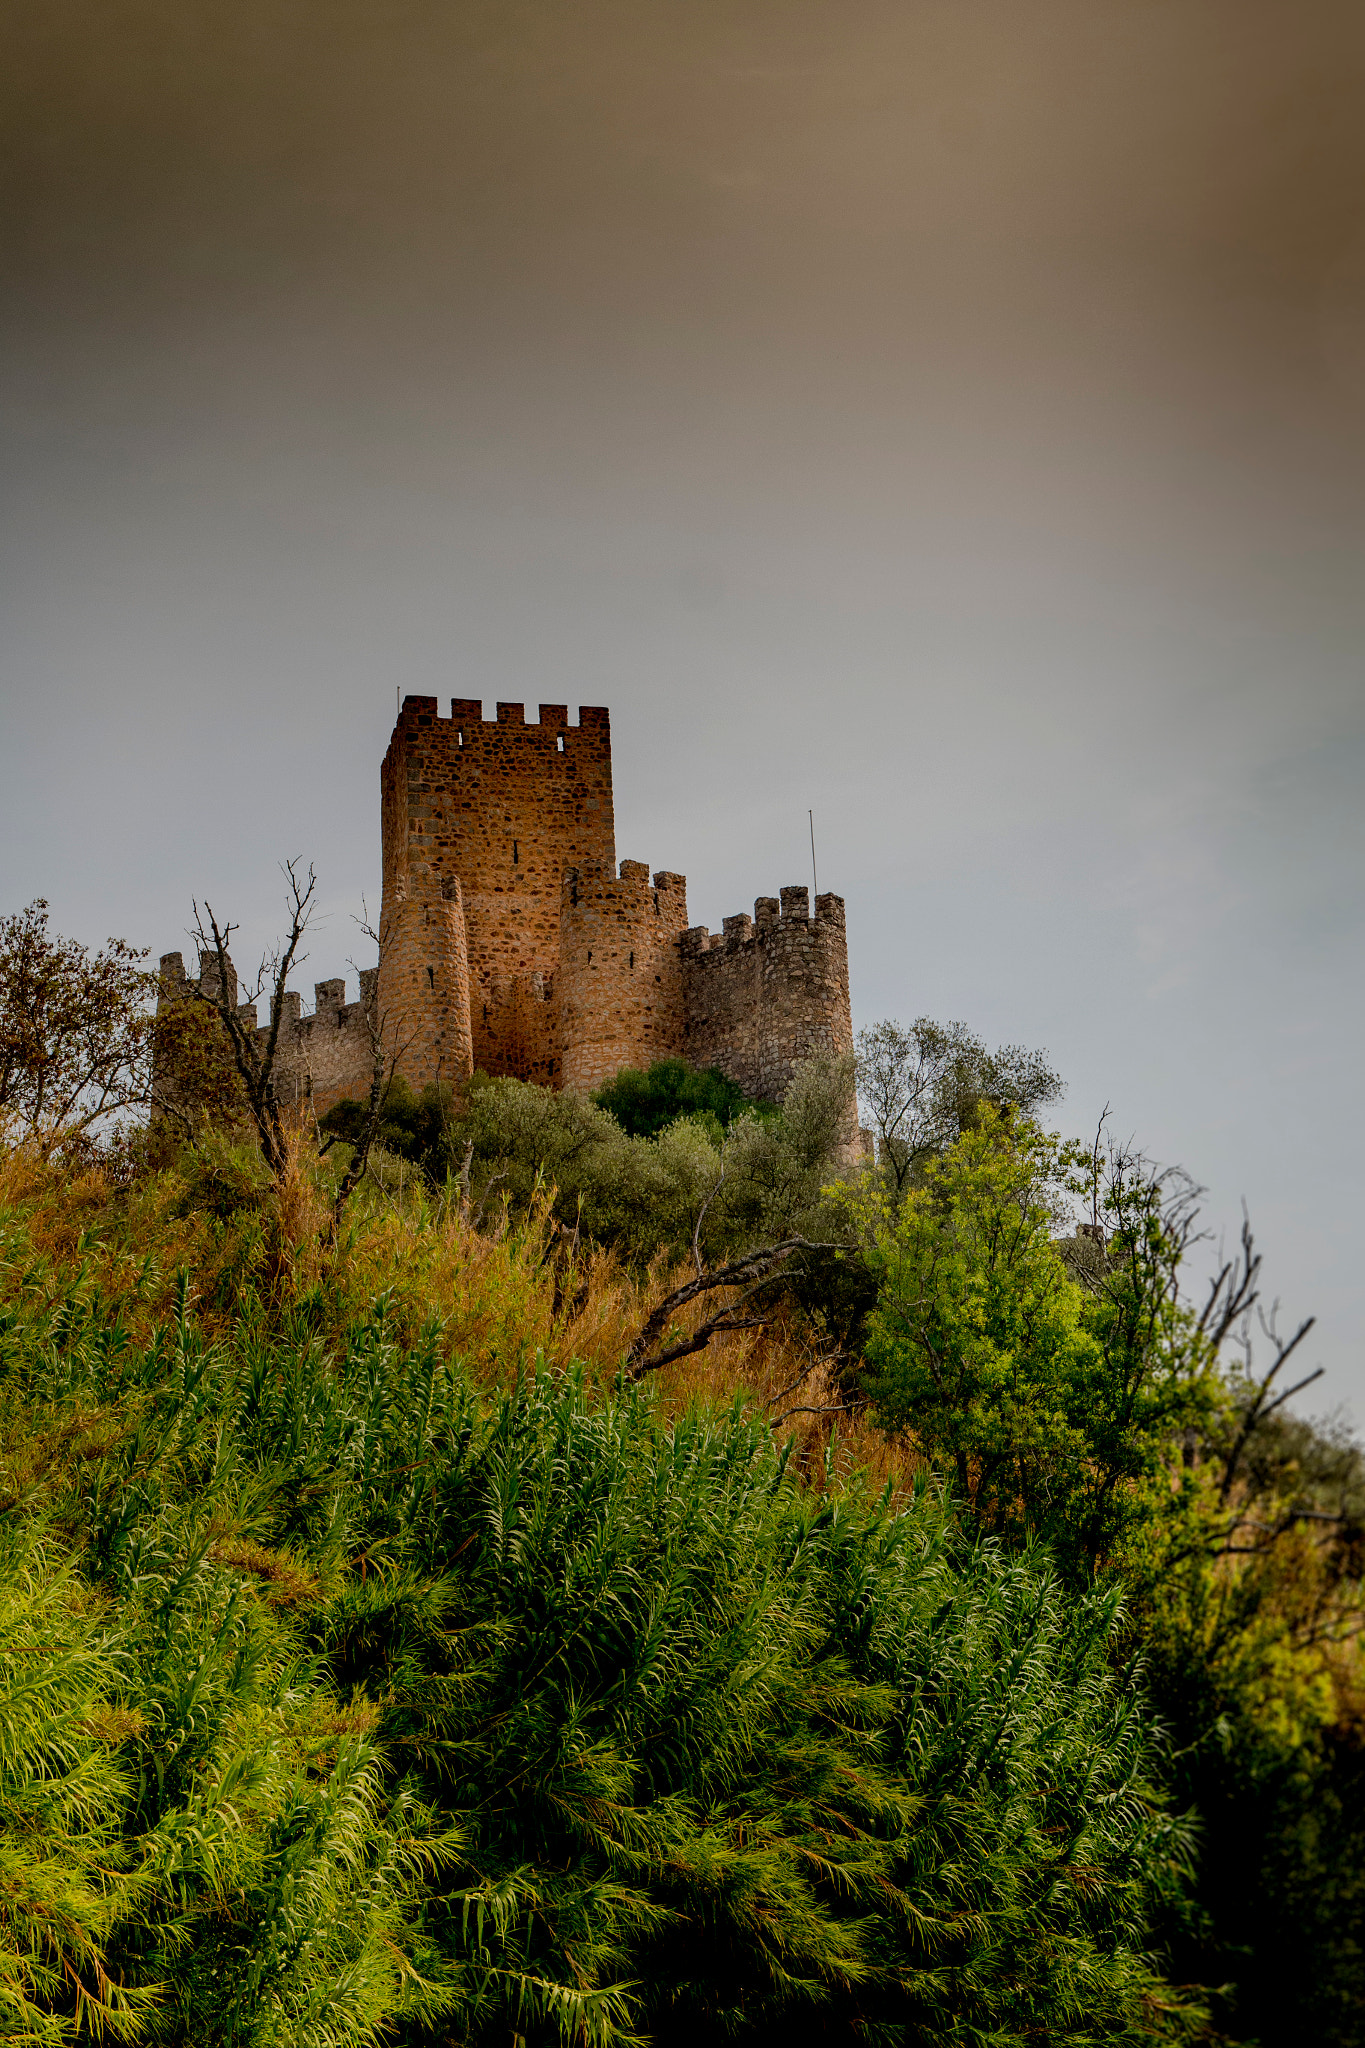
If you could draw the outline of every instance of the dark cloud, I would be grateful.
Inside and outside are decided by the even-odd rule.
[[[215,892],[262,939],[285,852],[316,854],[334,913],[307,974],[341,971],[360,894],[378,890],[376,778],[397,688],[613,704],[622,852],[689,871],[695,915],[709,922],[804,871],[806,806],[816,808],[823,878],[846,891],[862,1015],[928,1010],[1053,1048],[1080,1126],[1110,1097],[1124,1125],[1209,1178],[1219,1220],[1249,1194],[1291,1306],[1319,1308],[1336,1390],[1365,1398],[1358,1285],[1360,913],[1362,443],[1365,439],[1365,16],[1352,0],[1058,0],[728,0],[516,5],[244,0],[239,4],[9,5],[0,82],[0,260],[5,268],[3,866],[11,898],[46,892],[67,929],[178,943],[191,890]]]

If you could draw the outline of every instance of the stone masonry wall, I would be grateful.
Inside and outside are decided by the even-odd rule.
[[[470,992],[465,921],[459,879],[445,876],[435,898],[426,892],[397,900],[386,925],[378,975],[378,999],[387,1048],[398,1055],[398,1069],[416,1088],[436,1079],[456,1085],[473,1071]]]
[[[661,871],[652,877],[645,862],[622,861],[619,877],[607,866],[573,868],[563,876],[557,987],[562,1085],[589,1093],[625,1066],[643,1067],[678,1053],[685,1037],[680,939],[686,924],[686,887],[683,875]]]
[[[417,901],[430,911],[457,882],[466,934],[471,1062],[486,1071],[557,1085],[561,1079],[553,982],[558,964],[561,882],[566,869],[615,864],[609,712],[582,706],[577,727],[568,724],[568,706],[542,704],[537,725],[527,725],[522,704],[499,703],[495,722],[484,720],[479,700],[453,699],[450,719],[438,716],[436,698],[410,696],[405,700],[382,769],[384,887],[382,921],[385,934],[401,921],[411,937],[430,926],[411,923],[406,907]],[[416,1087],[433,1078],[428,1048],[434,1044],[441,992],[430,983],[421,1001],[430,1018],[405,1020],[424,1048],[418,1060],[403,1060],[404,1071]]]
[[[818,895],[814,920],[809,913],[809,891],[804,887],[785,887],[780,898],[757,898],[753,919],[746,914],[726,918],[720,935],[697,926],[684,932],[681,945],[685,1024],[682,1053],[695,1067],[717,1066],[750,1096],[762,1100],[780,1099],[797,1062],[815,1052],[846,1053],[852,1044],[844,902],[837,894]]]
[[[818,895],[813,919],[804,886],[757,900],[753,914],[727,918],[719,935],[687,926],[685,877],[626,860],[616,869],[609,713],[586,705],[572,727],[566,705],[542,704],[532,726],[521,704],[498,703],[496,720],[484,720],[480,701],[456,698],[446,719],[432,696],[406,697],[381,769],[383,885],[380,968],[362,975],[362,1002],[347,1005],[342,981],[317,983],[312,1017],[288,994],[277,1070],[281,1101],[323,1112],[345,1094],[365,1098],[372,1073],[370,1018],[376,1019],[405,1079],[416,1088],[438,1079],[456,1084],[474,1070],[591,1091],[620,1069],[674,1056],[721,1069],[752,1098],[780,1099],[798,1062],[814,1052],[847,1052],[852,1045],[844,904],[836,894]],[[163,1002],[186,988],[180,954],[163,958]]]
[[[360,1000],[347,1003],[343,978],[314,984],[315,1012],[304,1016],[298,992],[286,991],[274,1071],[277,1097],[284,1108],[301,1113],[309,1109],[319,1117],[344,1097],[367,1099],[374,1065],[369,1020],[377,999],[377,969],[360,973]],[[161,956],[158,1012],[191,995],[181,952]],[[259,1022],[255,1003],[238,1003],[236,1013],[262,1049],[268,1038],[268,1025]],[[213,994],[219,983],[217,961],[212,954],[201,954],[198,984],[204,994]],[[157,1088],[175,1098],[174,1076],[158,1075]],[[238,980],[229,960],[230,992],[235,999]]]

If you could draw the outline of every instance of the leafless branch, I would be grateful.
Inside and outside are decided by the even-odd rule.
[[[826,1406],[794,1406],[772,1419],[772,1426],[775,1430],[794,1415],[813,1415],[840,1414],[848,1412],[844,1404],[841,1402]]]
[[[771,1407],[801,1387],[810,1376],[823,1361],[819,1356],[814,1356],[797,1376],[775,1394],[768,1399],[765,1405]]]
[[[1255,1386],[1226,1459],[1219,1497],[1221,1505],[1228,1503],[1245,1449],[1258,1425],[1298,1393],[1322,1376],[1324,1368],[1317,1368],[1273,1400],[1269,1399],[1273,1385],[1286,1364],[1315,1325],[1316,1317],[1307,1317],[1288,1340],[1280,1339],[1276,1325],[1278,1306],[1275,1302],[1269,1316],[1259,1313],[1260,1330],[1275,1349],[1271,1365]],[[1233,1296],[1242,1296],[1259,1266],[1259,1257],[1253,1258],[1251,1232],[1244,1218],[1242,1284],[1228,1283]],[[1250,1328],[1251,1303],[1256,1298],[1252,1293],[1242,1314],[1244,1351],[1249,1372],[1252,1359]]]
[[[1238,1257],[1224,1263],[1211,1283],[1205,1304],[1198,1320],[1198,1328],[1207,1338],[1216,1352],[1234,1329],[1248,1314],[1258,1299],[1261,1255],[1256,1251],[1248,1214],[1244,1205]]]
[[[1111,1114],[1111,1105],[1107,1101],[1098,1119],[1091,1157],[1091,1223],[1097,1229],[1102,1228],[1100,1213],[1101,1157],[1105,1126]]]
[[[490,1177],[483,1190],[478,1207],[468,1225],[476,1233],[482,1226],[487,1205],[495,1187],[508,1179],[508,1169],[501,1169]]]
[[[700,1247],[700,1239],[703,1222],[712,1201],[724,1182],[726,1173],[726,1161],[722,1150],[722,1161],[719,1176],[701,1204],[697,1216],[694,1228],[692,1244],[694,1261],[698,1278],[703,1277],[704,1269]]]
[[[474,1141],[471,1137],[466,1142],[458,1179],[459,1197],[459,1217],[462,1224],[468,1224],[470,1211],[470,1189],[472,1160],[474,1151]]]
[[[371,1081],[363,1121],[348,1164],[338,1186],[333,1206],[333,1231],[337,1227],[347,1201],[367,1170],[370,1153],[377,1133],[387,1089],[392,1082],[400,1061],[415,1041],[416,1031],[403,1035],[403,1020],[390,1019],[380,1007],[376,980],[373,999],[363,1006],[371,1053]],[[362,899],[362,915],[355,921],[362,934],[375,944],[379,970],[383,968],[388,934],[382,918],[378,930],[370,922]],[[350,963],[359,977],[361,971],[354,961]]]
[[[209,992],[192,983],[191,993],[214,1008],[225,1030],[267,1164],[278,1179],[286,1170],[287,1148],[275,1081],[275,1067],[289,975],[304,956],[299,949],[315,911],[316,875],[312,865],[302,880],[299,860],[284,863],[288,892],[289,930],[284,941],[262,960],[249,1003],[270,988],[270,1020],[264,1046],[241,1018],[236,1000],[235,975],[229,952],[231,936],[239,927],[226,920],[221,926],[206,899],[202,914],[196,901],[193,935],[202,953],[212,952],[217,971],[216,982]]]
[[[767,1286],[782,1284],[791,1277],[786,1267],[795,1251],[856,1249],[848,1245],[816,1243],[796,1235],[771,1246],[761,1247],[712,1272],[702,1272],[693,1280],[670,1292],[652,1311],[627,1353],[626,1377],[632,1381],[706,1347],[713,1335],[727,1329],[760,1326],[757,1321],[734,1321],[734,1311]],[[679,1311],[704,1294],[720,1290],[730,1292],[735,1298],[703,1322],[689,1338],[651,1357],[652,1350]]]

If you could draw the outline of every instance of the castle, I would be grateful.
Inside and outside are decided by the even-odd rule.
[[[793,886],[724,921],[721,934],[687,924],[685,876],[616,857],[609,713],[604,707],[582,707],[575,726],[565,705],[541,704],[538,724],[527,724],[522,704],[498,703],[495,721],[484,720],[480,700],[454,699],[447,719],[431,696],[405,698],[381,770],[383,885],[379,967],[361,974],[360,1001],[347,1004],[343,980],[318,983],[311,1017],[293,991],[286,998],[275,1074],[281,1102],[321,1114],[340,1098],[369,1094],[374,1022],[400,1051],[399,1070],[416,1089],[438,1079],[457,1083],[475,1070],[589,1092],[621,1070],[678,1055],[697,1067],[717,1067],[755,1100],[779,1099],[798,1061],[815,1052],[846,1052],[852,1043],[843,900],[831,895]],[[161,959],[162,1002],[185,996],[184,959],[176,952]],[[216,961],[200,959],[200,988],[216,987]],[[250,1028],[265,1030],[249,1004],[240,1011]]]

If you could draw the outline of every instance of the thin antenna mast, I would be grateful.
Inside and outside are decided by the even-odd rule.
[[[816,861],[813,822],[813,810],[809,810],[812,863],[813,890],[812,895],[812,911],[818,892],[818,881],[816,871]]]

